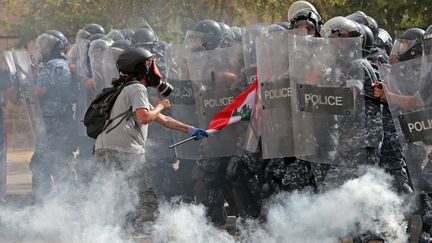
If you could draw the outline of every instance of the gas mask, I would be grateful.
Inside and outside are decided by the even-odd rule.
[[[173,90],[173,89],[172,85],[165,81],[162,81],[162,76],[159,71],[155,63],[155,59],[152,59],[148,65],[148,71],[145,78],[147,84],[151,87],[158,89],[159,92],[162,96],[166,97],[170,95]]]

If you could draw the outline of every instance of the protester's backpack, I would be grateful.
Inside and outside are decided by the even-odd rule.
[[[140,82],[136,81],[131,81],[118,86],[105,88],[99,93],[91,103],[85,114],[83,123],[86,127],[87,135],[92,138],[96,139],[100,133],[102,133],[112,122],[118,118],[122,117],[122,119],[114,126],[107,131],[107,133],[109,132],[119,125],[126,117],[126,116],[133,111],[130,109],[114,117],[110,118],[111,110],[118,96],[121,92],[123,88],[131,84],[138,83]]]

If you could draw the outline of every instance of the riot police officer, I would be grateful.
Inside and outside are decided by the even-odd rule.
[[[64,46],[63,41],[49,34],[42,34],[36,40],[36,45],[43,59],[44,66],[41,70],[36,80],[36,86],[35,91],[39,99],[42,111],[43,122],[45,126],[44,132],[36,133],[36,139],[35,152],[31,159],[30,166],[32,173],[32,194],[37,200],[41,200],[48,195],[51,189],[51,176],[54,177],[55,184],[58,191],[62,191],[71,186],[73,180],[69,163],[72,158],[72,149],[70,141],[73,121],[72,114],[72,102],[73,98],[70,91],[72,84],[71,72],[64,54]]]

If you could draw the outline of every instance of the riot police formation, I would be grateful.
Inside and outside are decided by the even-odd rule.
[[[370,16],[361,11],[324,20],[316,8],[307,1],[296,1],[287,11],[287,22],[239,27],[208,19],[201,20],[185,33],[184,42],[172,43],[162,40],[147,22],[134,28],[120,26],[107,33],[99,24],[88,24],[78,31],[73,46],[59,30],[47,30],[36,38],[37,51],[30,55],[25,51],[16,50],[4,52],[9,71],[8,79],[23,84],[24,98],[36,140],[35,151],[30,164],[32,175],[32,197],[35,203],[43,203],[55,186],[55,192],[60,193],[69,188],[85,188],[98,176],[108,176],[111,170],[124,174],[131,188],[135,188],[139,196],[138,209],[125,220],[134,227],[142,227],[143,222],[153,221],[158,203],[178,198],[186,202],[204,205],[210,222],[226,229],[228,216],[266,220],[265,203],[279,192],[307,191],[313,193],[324,193],[362,175],[365,167],[379,167],[393,177],[392,189],[400,195],[417,195],[419,209],[414,213],[422,216],[421,234],[410,236],[420,242],[431,241],[432,187],[432,156],[430,152],[432,120],[430,116],[431,103],[432,29],[409,28],[395,39]],[[217,114],[234,101],[240,94],[255,83],[257,87],[253,107],[244,107],[248,115],[219,131],[203,131]],[[392,232],[368,232],[350,236],[354,242],[390,242]],[[102,128],[95,137],[89,122],[91,111],[108,108]],[[167,147],[193,135],[198,140],[208,134],[208,138],[179,145],[172,150]],[[102,98],[115,93],[116,98],[109,106],[98,105]]]

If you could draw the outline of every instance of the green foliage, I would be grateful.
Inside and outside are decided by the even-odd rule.
[[[146,19],[157,32],[161,38],[173,41],[182,40],[186,31],[191,28],[199,19],[210,18],[232,25],[242,26],[262,22],[272,23],[286,20],[286,15],[289,7],[295,0],[172,0],[168,1],[152,0],[4,0],[3,6],[9,12],[20,18],[18,22],[0,18],[1,22],[10,29],[11,33],[20,36],[23,45],[45,30],[50,29],[58,29],[72,38],[78,30],[88,23],[94,22],[103,25],[108,32],[113,28],[136,27],[140,17]],[[400,0],[396,1],[390,0],[310,0],[320,12],[324,20],[340,15],[345,16],[355,11],[360,10],[375,18],[381,26],[394,35],[407,28],[416,26],[425,28],[432,23],[432,0]]]

